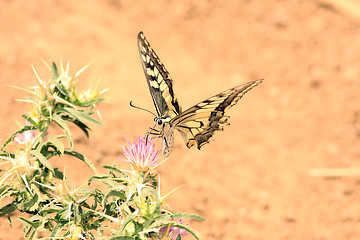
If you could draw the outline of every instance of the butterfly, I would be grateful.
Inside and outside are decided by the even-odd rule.
[[[157,114],[154,120],[156,125],[147,133],[160,136],[163,140],[163,156],[168,157],[172,151],[174,139],[174,129],[178,130],[182,136],[188,149],[195,145],[199,149],[208,142],[215,132],[223,130],[223,125],[229,125],[228,120],[229,116],[225,115],[225,111],[236,104],[245,94],[263,81],[263,79],[249,82],[229,89],[211,97],[183,111],[174,93],[173,82],[168,72],[144,36],[143,32],[139,32],[137,39],[138,47],[142,65],[147,81],[148,85],[156,110]],[[157,125],[162,130],[156,130]]]

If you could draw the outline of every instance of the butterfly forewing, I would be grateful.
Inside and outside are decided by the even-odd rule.
[[[181,108],[174,94],[173,89],[173,82],[168,72],[163,65],[153,49],[151,48],[149,43],[141,31],[138,35],[137,39],[140,56],[144,72],[146,76],[147,81],[154,104],[159,117],[166,117],[168,116],[172,118],[179,114],[181,112]]]

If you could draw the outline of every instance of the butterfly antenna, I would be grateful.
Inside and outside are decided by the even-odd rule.
[[[132,101],[130,101],[130,106],[135,108],[138,109],[143,110],[149,113],[150,113],[156,117],[157,117],[157,115],[150,111],[146,109],[133,105]]]

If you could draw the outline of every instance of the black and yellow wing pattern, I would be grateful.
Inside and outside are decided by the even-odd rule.
[[[223,130],[223,126],[229,124],[228,121],[229,116],[225,115],[225,111],[233,106],[249,91],[263,81],[262,79],[246,83],[229,89],[211,97],[195,105],[184,111],[183,112],[174,93],[173,86],[173,81],[161,61],[152,48],[141,31],[138,35],[138,44],[140,56],[143,68],[154,104],[158,115],[155,119],[156,124],[162,126],[158,134],[163,138],[164,142],[163,154],[166,158],[171,152],[173,144],[173,135],[175,128],[180,132],[188,148],[196,145],[198,149],[208,142],[215,132]]]
[[[159,117],[164,117],[168,116],[173,117],[181,113],[181,108],[174,94],[173,89],[173,80],[171,79],[169,74],[152,48],[151,48],[149,43],[141,31],[138,35],[138,45],[141,61],[150,91],[157,113]]]

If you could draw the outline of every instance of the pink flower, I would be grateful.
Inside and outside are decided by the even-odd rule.
[[[14,139],[14,141],[18,144],[26,144],[30,142],[30,143],[35,139],[37,135],[35,130],[28,130],[19,134],[18,133]]]
[[[163,227],[160,229],[160,233],[163,237],[164,235],[168,238],[165,239],[172,240],[176,240],[180,233],[180,235],[181,239],[187,235],[189,234],[186,230],[176,227]],[[175,221],[180,224],[183,224],[183,220],[182,219],[178,219],[180,220]],[[190,221],[185,225],[188,226],[189,226]]]
[[[160,159],[158,155],[161,149],[155,149],[155,141],[148,139],[139,136],[137,141],[134,141],[134,144],[131,144],[128,139],[128,147],[124,146],[123,148],[124,154],[127,158],[125,160],[130,162],[133,168],[137,170],[146,172],[155,168],[160,164],[161,164]]]
[[[12,142],[8,145],[7,144],[6,150],[17,155],[19,153],[29,151],[30,153],[31,148],[35,145],[38,140],[40,135],[38,131],[36,130],[28,130],[21,133],[18,133],[14,138]],[[26,126],[32,126],[30,125],[32,124],[27,121],[25,123]]]

